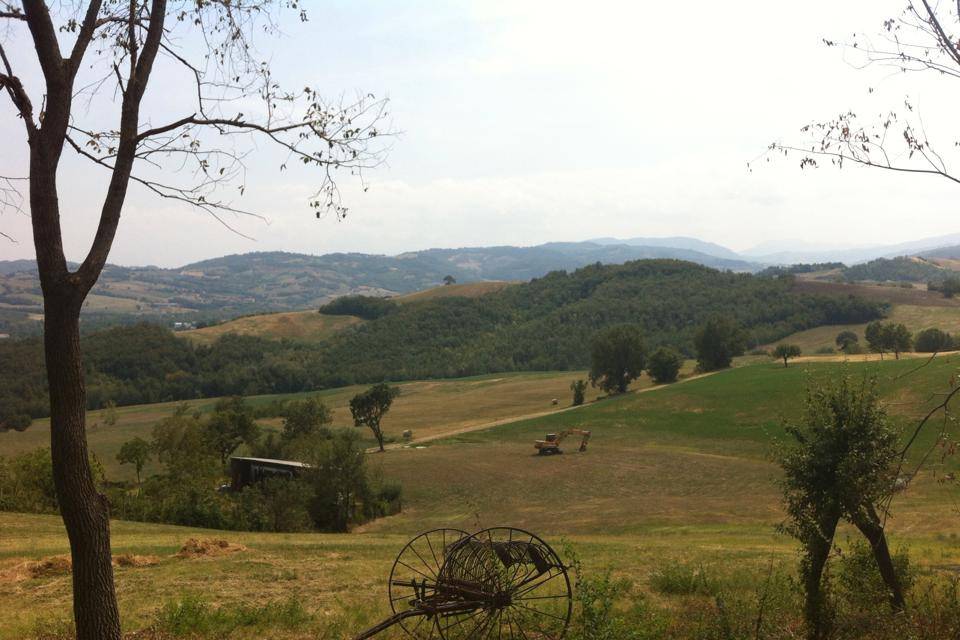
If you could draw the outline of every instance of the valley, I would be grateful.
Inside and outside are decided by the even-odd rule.
[[[796,415],[804,378],[830,376],[844,365],[855,375],[878,375],[883,395],[901,428],[908,428],[929,407],[930,397],[946,389],[960,361],[954,355],[937,357],[931,364],[910,374],[909,386],[896,379],[917,367],[916,361],[828,363],[799,362],[786,369],[768,360],[746,359],[733,369],[647,392],[594,401],[576,411],[555,413],[434,440],[424,447],[402,448],[368,456],[375,470],[404,483],[404,511],[364,525],[350,534],[272,534],[218,531],[125,522],[114,522],[114,552],[150,556],[154,565],[117,568],[121,607],[128,630],[169,623],[162,608],[190,600],[227,611],[237,607],[284,606],[295,593],[300,617],[291,627],[275,617],[238,627],[239,637],[300,638],[315,632],[346,635],[388,614],[383,583],[395,554],[410,535],[433,526],[479,527],[506,524],[530,528],[584,561],[584,571],[613,570],[619,579],[630,580],[633,597],[645,597],[656,610],[688,611],[704,600],[704,595],[671,595],[657,580],[663,572],[698,566],[731,602],[752,597],[751,575],[770,570],[790,572],[796,553],[795,542],[775,530],[782,517],[771,450],[783,436],[781,420]],[[62,604],[69,595],[69,579],[61,573],[23,578],[16,571],[25,561],[65,553],[67,546],[57,517],[0,514],[0,609],[18,612],[0,621],[0,638],[12,638],[63,619]],[[461,420],[487,420],[541,410],[544,398],[561,393],[571,374],[521,375],[504,380],[482,379],[406,385],[408,407],[398,402],[391,431],[414,423],[414,430],[441,434],[459,419],[452,413],[431,423],[442,404],[457,404]],[[952,506],[956,488],[939,480],[959,467],[952,455],[927,467],[896,501],[889,529],[893,544],[907,547],[926,576],[949,571],[960,559],[957,519]],[[534,439],[572,425],[591,429],[594,435],[587,452],[539,458],[531,447]],[[223,538],[244,545],[245,551],[199,559],[172,558],[187,538]],[[110,446],[103,437],[110,428],[131,432],[148,428],[147,407],[133,409],[114,426],[90,433],[93,447],[106,453]],[[923,432],[917,455],[935,443],[935,431]],[[3,447],[28,434],[0,434]],[[34,604],[27,610],[12,605],[27,598]],[[498,402],[505,395],[514,396],[513,403]],[[138,427],[133,412],[144,416]]]

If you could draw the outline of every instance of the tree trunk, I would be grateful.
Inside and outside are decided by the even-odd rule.
[[[72,561],[74,616],[78,640],[119,640],[121,635],[111,559],[108,504],[105,497],[98,492],[92,475],[85,434],[85,389],[79,341],[79,318],[80,302],[45,292],[44,346],[49,385],[52,461],[60,511],[70,540]]]
[[[902,585],[895,569],[880,519],[872,505],[867,505],[865,512],[857,511],[853,513],[854,519],[854,524],[868,540],[871,546],[878,569],[889,591],[891,608],[896,612],[902,611],[905,606],[905,602]]]
[[[839,516],[832,513],[820,519],[819,534],[805,543],[807,556],[805,565],[802,570],[805,594],[805,608],[804,613],[807,624],[807,636],[809,640],[821,640],[826,637],[830,627],[827,610],[825,606],[822,589],[822,575],[832,547]]]
[[[787,368],[788,366],[788,358],[786,357],[783,358],[784,363],[784,367]]]

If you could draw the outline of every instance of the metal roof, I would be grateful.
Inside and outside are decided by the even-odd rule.
[[[251,457],[245,457],[231,456],[231,460],[235,460],[255,462],[303,468],[310,468],[309,464],[298,461],[259,458]]]

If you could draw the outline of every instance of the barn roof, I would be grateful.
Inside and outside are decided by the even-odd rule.
[[[283,466],[302,468],[310,468],[309,464],[303,462],[286,460],[260,458],[252,457],[244,457],[232,456],[231,460],[245,461]]]

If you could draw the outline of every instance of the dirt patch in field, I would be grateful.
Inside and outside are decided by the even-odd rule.
[[[235,543],[231,543],[224,539],[206,539],[204,540],[191,538],[187,540],[181,548],[175,555],[175,557],[188,559],[195,558],[218,556],[247,550],[245,546]]]

